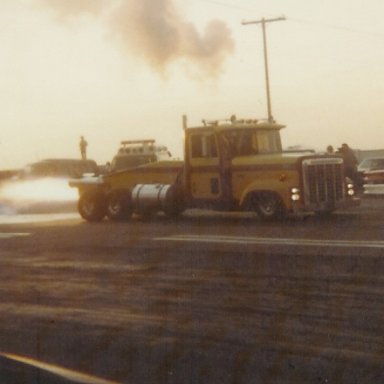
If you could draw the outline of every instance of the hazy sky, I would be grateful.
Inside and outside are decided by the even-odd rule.
[[[17,0],[0,0],[0,82],[1,86],[0,141],[0,169],[21,167],[27,163],[50,157],[79,157],[78,141],[81,134],[89,141],[88,154],[100,164],[112,159],[122,139],[154,138],[169,147],[175,155],[182,156],[181,115],[187,113],[190,124],[197,125],[203,119],[226,118],[235,113],[239,117],[266,118],[266,106],[261,27],[257,25],[241,26],[241,20],[255,20],[285,15],[287,20],[268,24],[267,31],[273,116],[277,121],[287,125],[282,134],[285,146],[298,144],[324,149],[329,143],[337,147],[343,142],[360,149],[383,148],[384,106],[384,2],[380,0]]]

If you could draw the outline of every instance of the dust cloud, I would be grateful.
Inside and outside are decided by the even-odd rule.
[[[182,61],[191,69],[191,66],[204,76],[215,77],[221,73],[225,60],[234,50],[235,46],[231,31],[223,21],[213,20],[208,23],[203,31],[199,31],[195,25],[189,22],[176,7],[173,0],[67,0],[35,0],[42,6],[54,10],[58,18],[63,20],[81,16],[87,14],[97,17],[105,23],[109,35],[118,40],[125,53],[141,58],[154,70],[159,73],[164,73],[173,62]]]

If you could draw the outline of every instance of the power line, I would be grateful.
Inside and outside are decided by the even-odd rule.
[[[314,21],[290,17],[289,20],[299,23],[305,24],[316,25],[323,27],[349,32],[357,34],[362,34],[374,36],[379,37],[384,37],[384,33],[380,33],[361,30],[354,28],[325,23],[324,22]]]
[[[384,33],[372,32],[364,30],[360,30],[355,28],[339,25],[326,23],[319,21],[307,20],[299,18],[294,18],[290,17],[289,20],[295,22],[299,23],[312,25],[332,29],[353,33],[357,34],[368,35],[378,37],[384,37]],[[224,1],[216,0],[197,0],[201,2],[209,3],[229,8],[241,10],[248,11],[254,10],[254,8],[243,6],[236,5],[233,3]]]

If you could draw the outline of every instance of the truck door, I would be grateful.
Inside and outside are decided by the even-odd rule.
[[[188,155],[189,159],[189,181],[190,195],[195,200],[214,202],[221,199],[223,192],[221,182],[220,164],[217,138],[214,132],[200,132],[191,133],[188,138],[189,140],[189,151]]]

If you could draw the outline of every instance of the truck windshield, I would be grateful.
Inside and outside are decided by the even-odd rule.
[[[232,158],[238,156],[246,156],[258,154],[264,154],[277,153],[282,151],[280,135],[278,130],[260,129],[235,129],[233,130],[222,132],[222,141],[225,152]]]

